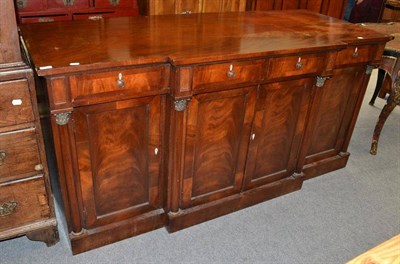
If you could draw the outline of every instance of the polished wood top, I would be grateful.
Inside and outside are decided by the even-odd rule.
[[[37,24],[30,24],[20,25],[27,46],[39,75],[48,75],[118,66],[166,62],[178,65],[211,61],[246,58],[262,56],[345,48],[347,44],[358,43],[384,42],[390,39],[390,36],[377,33],[366,28],[322,15],[302,10],[285,11],[194,14],[188,15],[174,15],[143,17],[126,17],[106,19],[95,21],[73,21]],[[70,66],[70,63],[79,63],[79,66]],[[50,65],[52,69],[39,69]]]

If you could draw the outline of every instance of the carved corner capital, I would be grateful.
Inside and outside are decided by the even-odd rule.
[[[374,68],[375,70],[376,66],[372,65],[367,65],[366,68],[366,72],[364,72],[368,75],[370,75],[372,72]]]
[[[66,112],[62,113],[54,114],[56,121],[57,124],[60,125],[64,125],[68,124],[68,123],[70,119],[71,112]]]
[[[183,111],[187,108],[187,104],[190,100],[190,98],[186,98],[186,99],[177,100],[174,102],[174,106],[176,111]]]
[[[317,75],[316,80],[315,86],[319,88],[323,87],[325,83],[325,81],[329,78],[327,77],[318,76]]]

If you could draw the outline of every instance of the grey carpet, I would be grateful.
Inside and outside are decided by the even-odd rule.
[[[169,235],[165,229],[161,229],[119,242],[75,256],[71,255],[66,236],[61,226],[61,241],[55,246],[47,248],[44,243],[33,242],[24,237],[0,242],[0,263],[59,263],[236,263],[329,264],[344,263],[372,247],[400,233],[400,107],[396,108],[389,118],[382,133],[377,156],[369,155],[370,140],[376,120],[385,102],[378,98],[375,107],[368,106],[368,101],[373,91],[376,75],[376,70],[370,83],[353,136],[349,150],[351,154],[347,167],[343,169],[305,182],[302,190]]]

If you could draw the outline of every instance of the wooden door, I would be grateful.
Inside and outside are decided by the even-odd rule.
[[[148,0],[148,5],[149,15],[156,15],[171,14],[175,14],[175,0]],[[141,1],[137,2],[139,3],[143,2]]]
[[[259,88],[259,94],[257,99],[255,116],[251,134],[245,174],[245,180],[243,189],[248,189],[273,182],[292,175],[295,172],[298,155],[305,130],[305,125],[312,96],[313,78],[281,82],[264,85]]]
[[[246,0],[223,0],[223,2],[221,8],[221,12],[232,12],[245,11],[246,7]]]
[[[114,102],[78,108],[74,110],[73,119],[74,123],[79,170],[84,217],[84,227],[91,228],[138,215],[162,207],[162,184],[160,166],[162,159],[162,133],[164,106],[164,97],[157,96]]]
[[[244,88],[234,90],[198,95],[193,97],[189,105],[188,112],[185,145],[184,174],[182,200],[180,207],[185,208],[219,199],[240,192],[243,178],[244,167],[255,103],[256,93],[256,88]]]
[[[201,12],[202,2],[202,0],[175,0],[175,10],[176,14],[182,14],[197,13]]]
[[[349,132],[350,125],[360,91],[365,75],[365,67],[356,67],[340,69],[335,70],[333,76],[330,80],[326,81],[324,86],[317,90],[313,114],[315,112],[314,120],[310,125],[310,131],[311,135],[306,158],[305,164],[307,164],[337,155],[339,152],[344,151],[343,147]]]
[[[202,7],[201,9],[203,13],[211,12],[221,12],[222,8],[223,0],[202,0]]]

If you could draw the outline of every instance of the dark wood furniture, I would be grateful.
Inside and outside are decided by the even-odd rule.
[[[265,11],[272,10],[278,10],[301,9],[305,9],[341,19],[343,18],[345,9],[346,8],[347,0],[247,0],[247,10]]]
[[[383,13],[382,20],[382,22],[399,22],[400,20],[400,1],[398,0],[387,0],[385,6]]]
[[[383,90],[385,90],[380,97],[385,98],[386,94],[386,87],[388,87],[387,91],[389,94],[386,104],[382,110],[374,130],[370,152],[373,156],[377,154],[378,143],[380,134],[387,119],[396,106],[396,105],[400,105],[400,80],[398,75],[400,68],[400,23],[389,22],[391,23],[372,23],[362,24],[366,27],[377,31],[383,33],[392,35],[395,38],[386,45],[381,62],[379,66],[379,70],[378,81],[373,95],[369,104],[373,105],[378,94]]]
[[[246,11],[246,0],[138,0],[139,10],[141,15],[152,15],[175,14],[186,14],[197,13],[220,12],[225,12]]]
[[[19,41],[14,10],[14,4],[12,0],[0,1],[0,128],[0,241],[18,236],[25,235],[32,240],[41,240],[49,246],[55,244],[58,240],[57,226],[49,182],[47,165],[36,99],[36,93],[32,70],[25,62],[20,49]]]
[[[377,23],[381,21],[383,14],[385,6],[386,0],[364,0],[360,3],[355,5],[353,9],[352,10],[349,21],[353,23],[370,22]]]
[[[224,13],[117,18],[101,21],[74,21],[62,23],[21,25],[24,39],[49,100],[56,156],[70,238],[74,254],[164,226],[172,232],[299,189],[304,180],[344,167],[350,155],[347,149],[372,69],[379,63],[385,44],[391,37],[335,19],[303,10],[299,11]],[[91,45],[85,44],[89,35]]]
[[[15,0],[17,11],[17,16],[20,23],[31,23],[46,22],[87,19],[96,20],[108,17],[123,16],[134,16],[138,15],[138,11],[137,0]]]

